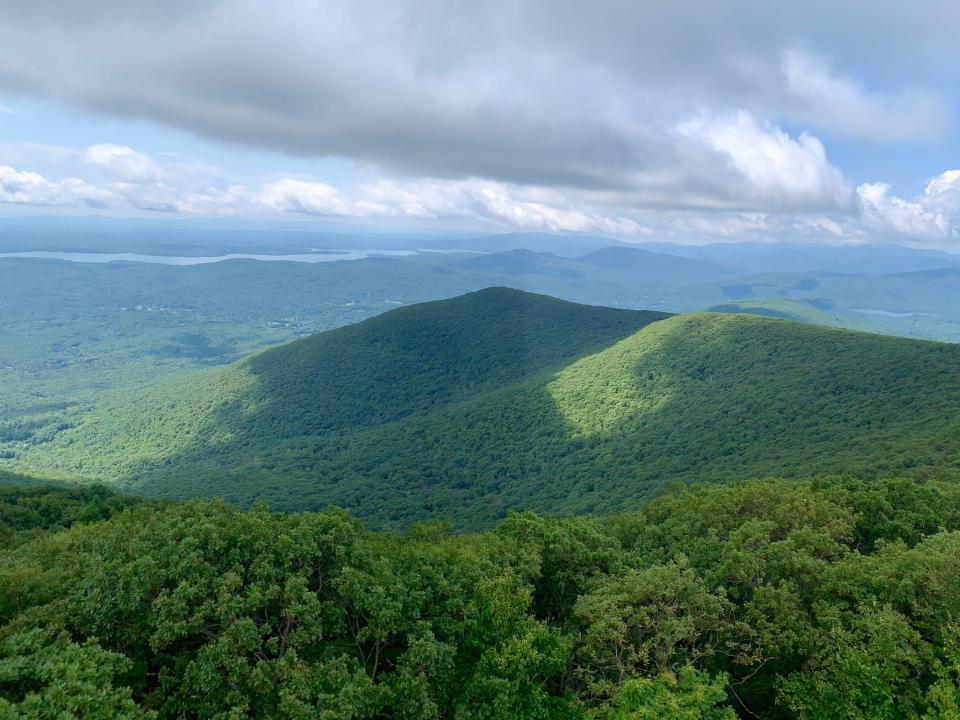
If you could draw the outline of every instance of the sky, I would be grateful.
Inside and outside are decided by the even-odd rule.
[[[0,0],[0,215],[45,214],[355,222],[389,229],[457,227],[489,231],[529,230],[604,234],[630,241],[733,241],[888,242],[960,250],[960,42],[960,4],[951,0],[777,0],[623,0],[273,0],[30,0]]]

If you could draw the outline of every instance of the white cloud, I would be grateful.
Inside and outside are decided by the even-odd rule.
[[[960,218],[960,170],[951,170],[945,172],[929,181],[923,193],[923,201],[924,205],[954,219]]]
[[[905,92],[884,94],[867,91],[852,80],[832,72],[822,59],[809,54],[794,50],[784,53],[782,68],[787,90],[798,102],[797,115],[816,125],[858,137],[878,141],[903,140],[934,140],[944,135],[951,123],[950,108],[939,95],[930,91],[910,90]]]
[[[342,199],[338,190],[329,184],[285,178],[278,181],[266,184],[254,197],[254,201],[276,212],[285,213],[296,213],[322,215],[360,215],[355,206],[349,205]]]
[[[842,209],[851,206],[851,189],[840,171],[829,162],[824,147],[818,139],[804,132],[795,139],[781,129],[745,111],[726,115],[702,115],[675,126],[675,133],[695,149],[686,151],[688,158],[694,152],[706,148],[710,154],[697,160],[706,178],[723,185],[732,203],[738,202],[750,208],[785,209]]]
[[[724,217],[716,218],[694,216],[677,224],[678,229],[696,232],[702,234],[727,238],[744,236],[745,234],[769,231],[771,227],[766,216],[759,213],[742,213]]]
[[[820,142],[807,135],[792,137],[780,129],[745,112],[719,116],[701,115],[670,131],[685,139],[683,159],[670,175],[638,178],[635,186],[643,190],[601,192],[502,182],[479,178],[456,179],[392,177],[370,181],[354,179],[335,184],[308,177],[234,178],[215,168],[185,161],[163,162],[126,146],[105,144],[83,149],[43,146],[20,148],[25,156],[32,152],[46,164],[41,172],[0,164],[0,202],[40,205],[112,207],[133,210],[201,215],[273,216],[294,214],[346,218],[386,218],[417,220],[453,220],[474,227],[610,234],[638,241],[648,237],[774,240],[795,239],[861,242],[888,239],[942,245],[957,241],[960,216],[960,170],[950,170],[930,180],[921,195],[909,200],[894,195],[886,183],[867,183],[852,191],[838,170],[830,164]],[[661,202],[670,191],[684,198],[672,208],[648,207],[652,197]],[[702,189],[714,199],[709,211],[698,210]],[[770,211],[748,210],[737,204],[746,197],[746,207],[772,207]]]
[[[97,144],[87,148],[85,155],[85,161],[98,168],[109,176],[124,182],[146,184],[159,180],[161,175],[159,166],[149,155],[136,151],[129,147],[110,144]]]
[[[828,235],[838,239],[847,239],[863,234],[858,229],[845,226],[833,219],[828,217],[802,217],[797,219],[793,224],[793,228],[801,233],[819,235]]]
[[[422,219],[464,219],[499,224],[507,227],[556,231],[597,232],[626,235],[650,234],[651,230],[631,218],[605,215],[577,208],[560,193],[545,188],[523,187],[483,180],[451,180],[377,181],[342,190],[325,183],[285,178],[264,185],[252,197],[253,202],[272,211],[330,216],[365,217],[404,217]]]
[[[103,207],[116,197],[107,190],[95,187],[77,178],[68,178],[57,181],[52,180],[39,173],[19,170],[4,165],[0,167],[0,202],[16,204],[23,204],[47,206],[76,205],[84,205],[92,207]]]
[[[952,170],[931,179],[921,194],[911,200],[903,199],[890,193],[891,187],[884,182],[862,184],[857,189],[864,224],[868,229],[881,234],[919,242],[942,244],[957,240],[960,236],[957,226],[960,221],[960,171]]]

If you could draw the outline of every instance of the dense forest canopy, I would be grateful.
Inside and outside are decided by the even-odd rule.
[[[681,312],[712,310],[747,312],[880,333],[948,341],[960,340],[960,278],[955,255],[891,246],[826,246],[761,244],[610,246],[611,239],[525,233],[472,240],[473,252],[422,252],[402,257],[369,257],[364,260],[314,263],[241,260],[182,266],[120,261],[94,263],[32,258],[0,257],[0,421],[0,464],[25,453],[25,447],[46,444],[102,410],[100,402],[105,393],[139,392],[145,385],[231,362],[264,347],[373,317],[397,306],[450,297],[499,284],[587,304]],[[167,230],[154,235],[142,228],[134,232],[100,227],[96,233],[75,235],[58,226],[55,232],[19,233],[0,227],[0,251],[61,250],[216,256],[231,252],[310,253],[310,248],[342,248],[349,239],[307,233],[278,236],[267,234]],[[368,249],[369,238],[352,239]]]
[[[960,0],[725,0],[488,0],[0,1],[0,720],[960,720]]]
[[[675,482],[716,482],[768,476],[801,478],[840,472],[863,477],[957,477],[960,458],[960,349],[954,345],[871,335],[749,315],[700,313],[677,316],[585,306],[496,287],[457,298],[398,309],[359,324],[324,333],[254,355],[230,367],[103,400],[99,412],[53,440],[23,450],[21,463],[34,473],[108,482],[149,495],[176,498],[220,496],[242,507],[261,500],[282,511],[321,510],[331,503],[348,509],[372,527],[399,527],[438,516],[451,520],[457,528],[480,529],[494,525],[511,509],[608,514],[637,507]]]
[[[946,720],[960,714],[960,493],[956,485],[893,479],[868,483],[837,477],[805,482],[771,481],[677,488],[636,512],[601,518],[512,515],[487,534],[452,535],[444,523],[418,525],[401,534],[370,533],[343,511],[297,514],[237,510],[215,501],[139,506],[98,491],[7,489],[0,498],[0,717],[177,718],[476,718],[523,719],[730,718],[916,718]]]
[[[743,718],[956,720],[960,715],[960,387],[957,346],[824,328],[768,317],[711,313],[680,315],[591,307],[498,288],[408,308],[252,355],[234,365],[155,385],[145,392],[106,393],[97,413],[38,442],[21,441],[0,489],[0,717],[439,719],[729,720]],[[138,492],[137,498],[85,483],[100,479]],[[46,471],[71,483],[41,484]]]

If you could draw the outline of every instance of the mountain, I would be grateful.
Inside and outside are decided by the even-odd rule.
[[[822,272],[800,273],[770,273],[736,278],[719,282],[688,286],[669,293],[670,299],[664,303],[666,309],[676,311],[707,308],[723,311],[760,313],[869,332],[954,342],[960,341],[960,268],[940,267],[926,270],[875,275]]]
[[[655,242],[642,246],[648,250],[717,263],[739,274],[748,274],[774,272],[813,272],[817,271],[862,274],[880,274],[934,269],[946,266],[960,267],[960,254],[928,249],[917,249],[891,245],[872,244],[858,245],[832,245],[820,243],[761,243],[753,242],[689,245]]]
[[[575,258],[562,257],[553,253],[519,249],[481,255],[456,261],[451,266],[457,270],[471,272],[493,272],[512,278],[535,276],[569,279],[586,279],[597,284],[601,282],[616,283],[625,287],[646,285],[657,286],[710,282],[730,277],[730,272],[715,263],[623,246],[607,246]]]
[[[759,298],[755,299],[734,301],[714,306],[708,309],[712,312],[731,313],[742,313],[813,323],[820,325],[835,326],[840,324],[829,313],[833,306],[829,301],[821,299],[796,300],[783,298]]]
[[[579,262],[598,268],[609,268],[631,273],[638,282],[647,282],[655,285],[706,282],[730,276],[731,272],[717,263],[650,251],[633,247],[610,246],[592,252],[578,258]]]
[[[466,258],[456,263],[455,268],[464,271],[477,271],[501,273],[509,277],[532,275],[560,278],[577,279],[585,277],[583,271],[575,266],[577,262],[548,253],[539,253],[525,249],[507,251]]]
[[[545,252],[564,257],[574,258],[597,249],[613,245],[627,246],[616,240],[606,237],[575,234],[560,234],[540,232],[518,232],[493,235],[470,239],[458,239],[454,241],[447,241],[446,246],[491,253],[495,253],[521,249],[537,252]],[[437,246],[436,241],[429,246]]]
[[[929,280],[950,280],[955,281],[960,280],[960,267],[938,267],[925,270],[906,272],[889,273],[890,277],[899,279],[928,281]]]
[[[54,441],[41,443],[20,454],[47,459],[43,469],[69,476],[79,475],[115,481],[118,468],[126,475],[156,462],[171,463],[176,453],[228,445],[264,446],[294,437],[332,437],[413,416],[549,371],[558,370],[577,358],[599,351],[667,314],[586,306],[505,288],[491,288],[452,299],[399,308],[353,325],[318,334],[249,357],[227,368],[183,376],[156,386],[145,395],[136,392],[108,395],[100,407],[77,428],[59,434]]]
[[[797,477],[840,472],[866,478],[898,475],[960,477],[960,346],[871,335],[740,314],[700,313],[678,316],[582,306],[498,287],[448,300],[402,308],[363,322],[256,354],[235,365],[155,387],[149,392],[107,401],[84,423],[25,453],[20,462],[39,471],[107,480],[164,498],[214,494],[243,505],[264,499],[277,509],[317,509],[330,503],[345,506],[375,526],[402,524],[437,516],[450,517],[462,527],[487,527],[512,508],[557,512],[609,512],[637,506],[675,481],[718,481],[770,475]]]

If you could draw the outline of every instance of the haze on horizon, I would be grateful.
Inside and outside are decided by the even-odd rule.
[[[390,230],[548,231],[599,234],[635,242],[776,241],[850,243],[882,242],[951,249],[960,241],[960,145],[956,124],[959,4],[926,0],[915,3],[807,0],[772,4],[743,0],[720,4],[551,0],[473,4],[398,0],[119,2],[80,0],[70,3],[2,1],[0,11],[0,218],[21,215],[216,218],[357,223]]]

